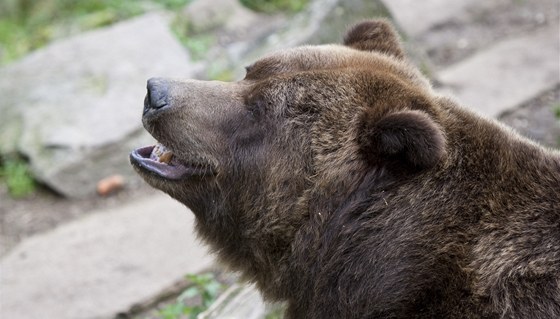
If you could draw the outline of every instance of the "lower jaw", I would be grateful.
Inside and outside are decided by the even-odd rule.
[[[173,160],[167,163],[165,162],[161,162],[151,156],[155,146],[149,146],[135,149],[130,155],[130,160],[132,164],[143,172],[148,173],[164,180],[177,181],[187,179],[193,177],[199,177],[212,176],[213,172],[211,169],[203,167],[199,165],[193,165],[183,164]]]

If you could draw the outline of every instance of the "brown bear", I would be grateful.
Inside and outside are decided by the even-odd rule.
[[[273,53],[248,66],[245,78],[235,83],[157,78],[149,79],[143,114],[143,126],[162,144],[137,149],[131,153],[131,163],[147,182],[188,206],[196,216],[196,230],[223,263],[242,273],[245,279],[255,283],[267,300],[287,301],[287,318],[560,318],[560,154],[529,141],[498,122],[481,117],[451,99],[437,94],[419,71],[408,63],[395,30],[385,21],[365,21],[349,29],[342,45],[305,46]]]

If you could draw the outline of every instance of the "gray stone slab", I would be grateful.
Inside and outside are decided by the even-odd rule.
[[[195,67],[190,63],[188,53],[174,37],[169,29],[167,19],[160,14],[149,14],[144,16],[56,42],[27,56],[21,60],[0,70],[0,127],[4,128],[0,135],[0,153],[20,152],[29,158],[32,170],[38,179],[64,195],[77,197],[95,193],[96,182],[105,177],[115,174],[124,175],[128,178],[135,178],[126,155],[133,147],[152,141],[142,128],[141,117],[147,78],[155,76],[192,76]]]
[[[225,291],[212,305],[209,309],[199,315],[197,319],[222,319],[227,318],[260,319],[265,319],[268,312],[267,306],[258,290],[252,285],[234,284]]]
[[[239,65],[249,65],[257,59],[279,50],[308,44],[341,43],[346,29],[359,21],[376,17],[387,17],[389,13],[381,0],[314,0],[309,2],[307,8],[286,21],[283,25],[267,36],[254,42],[250,45],[243,45],[244,48],[238,47],[234,50],[230,50],[235,74],[237,78],[242,78],[244,71]]]
[[[496,117],[506,110],[513,108],[544,91],[554,86],[560,82],[560,52],[559,25],[550,25],[535,32],[501,42],[492,47],[441,71],[437,77],[444,87],[442,91],[455,96],[464,105],[468,106],[481,113],[491,117]]]
[[[495,5],[497,1],[477,0],[455,0],[451,1],[447,0],[381,0],[390,11],[394,19],[405,32],[411,37],[415,37],[444,22],[462,15],[466,13],[472,7],[490,6]]]
[[[51,232],[29,238],[20,244],[0,261],[0,317],[14,319],[55,318],[59,319],[100,318],[113,318],[116,313],[128,310],[131,305],[155,295],[188,273],[198,272],[212,265],[212,260],[193,234],[193,215],[187,208],[162,194],[111,211],[95,212],[82,219],[62,226]]]

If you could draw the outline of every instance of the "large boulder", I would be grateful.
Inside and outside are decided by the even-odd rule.
[[[356,23],[362,20],[378,17],[388,17],[389,13],[381,0],[311,0],[306,9],[287,21],[273,33],[266,37],[259,38],[253,45],[247,45],[245,50],[240,50],[236,47],[235,55],[230,53],[230,55],[238,57],[243,56],[242,61],[246,64],[263,55],[278,50],[306,44],[338,43],[342,41],[342,30],[345,30],[348,26]],[[243,72],[240,67],[236,72]]]
[[[456,0],[452,1],[444,0],[425,0],[421,1],[413,0],[382,0],[392,14],[395,20],[408,36],[415,38],[452,19],[457,20],[474,8],[479,8],[490,7],[495,5],[500,1],[474,0]]]
[[[347,26],[362,20],[377,17],[386,17],[390,15],[381,0],[310,0],[306,8],[293,16],[281,14],[270,15],[253,13],[240,6],[238,0],[220,0],[216,3],[202,0],[195,0],[182,13],[183,19],[187,20],[187,28],[195,37],[208,38],[214,38],[216,45],[209,48],[205,55],[206,67],[206,72],[197,74],[198,78],[212,78],[224,71],[233,78],[242,78],[244,71],[243,66],[250,64],[258,57],[273,51],[305,44],[314,44],[340,42],[342,37],[341,33]]]
[[[192,76],[193,68],[188,54],[169,31],[167,19],[160,14],[150,14],[132,20],[57,42],[26,57],[14,64],[0,70],[0,128],[0,153],[5,154],[19,152],[28,158],[33,172],[37,178],[61,194],[72,197],[83,196],[94,192],[97,180],[113,174],[120,174],[130,178],[136,178],[128,162],[128,152],[136,145],[150,143],[151,139],[141,128],[141,116],[146,79],[153,76]]]

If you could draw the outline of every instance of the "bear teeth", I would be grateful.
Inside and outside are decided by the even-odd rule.
[[[171,161],[173,157],[173,152],[168,150],[165,146],[160,143],[159,143],[154,146],[154,147],[150,156],[151,159],[162,163],[169,164]]]
[[[170,163],[173,156],[173,153],[170,151],[166,151],[161,156],[160,155],[158,160],[163,163],[169,164]]]

